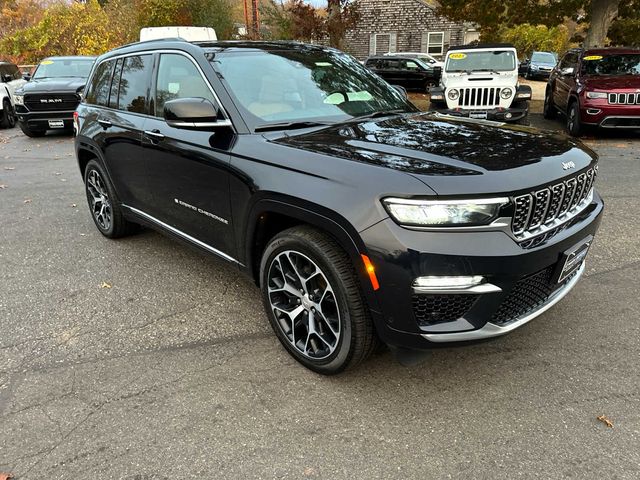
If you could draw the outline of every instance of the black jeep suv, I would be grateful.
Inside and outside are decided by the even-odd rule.
[[[574,140],[524,127],[419,112],[403,95],[349,56],[331,49],[295,43],[261,42],[186,43],[175,39],[128,45],[98,57],[77,116],[76,152],[92,217],[101,234],[113,238],[133,232],[136,223],[150,226],[236,265],[260,286],[268,317],[281,343],[301,364],[324,374],[336,373],[365,359],[379,340],[395,346],[421,348],[443,343],[482,339],[508,333],[547,310],[570,291],[584,271],[584,259],[600,221],[604,205],[593,187],[597,169],[597,156]]]
[[[15,109],[19,125],[25,135],[32,137],[42,136],[49,130],[66,130],[70,132],[73,128],[73,112],[80,101],[81,93],[96,57],[76,56],[74,57],[50,57],[41,61],[27,84],[16,91],[14,98],[16,105]]]

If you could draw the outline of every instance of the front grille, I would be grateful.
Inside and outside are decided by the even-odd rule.
[[[27,94],[24,99],[25,105],[30,111],[66,111],[75,110],[80,100],[79,96],[74,93],[48,93],[44,94]]]
[[[476,107],[481,106],[492,107],[499,106],[500,100],[500,88],[492,87],[473,87],[469,88],[460,88],[459,106],[463,107],[465,106]]]
[[[608,104],[614,104],[631,105],[640,104],[640,93],[608,93]]]
[[[548,300],[552,293],[570,281],[577,273],[577,271],[573,273],[560,284],[556,284],[552,283],[553,272],[555,267],[553,266],[547,268],[518,281],[493,315],[490,322],[502,326],[524,316],[540,307]]]
[[[427,294],[418,294],[413,296],[412,300],[414,316],[420,326],[427,326],[454,321],[464,316],[474,303],[479,296],[471,294],[445,294],[441,295]]]
[[[596,166],[572,178],[551,186],[523,195],[514,198],[514,212],[512,220],[512,231],[518,240],[530,240],[534,235],[548,233],[553,230],[557,229],[557,225],[552,225],[554,221],[559,220],[565,223],[579,213],[581,205],[589,196],[592,190],[597,172]]]

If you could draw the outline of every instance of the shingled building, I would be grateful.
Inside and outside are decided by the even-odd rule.
[[[455,22],[437,14],[434,6],[423,0],[359,0],[360,16],[358,24],[345,35],[345,50],[359,59],[363,59],[370,55],[378,55],[405,51],[418,52],[425,52],[440,59],[451,45],[460,45],[477,39],[477,32],[469,25],[462,22]]]

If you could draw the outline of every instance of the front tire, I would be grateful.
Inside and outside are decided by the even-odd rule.
[[[1,113],[0,111],[0,128],[13,128],[15,125],[15,116],[10,101],[6,99],[2,102],[3,108]]]
[[[129,235],[134,232],[137,226],[133,223],[126,220],[114,189],[109,179],[101,165],[96,160],[92,160],[87,163],[84,176],[85,190],[90,211],[94,222],[99,231],[106,237],[111,238],[118,238]]]
[[[345,251],[329,236],[311,227],[295,227],[284,231],[274,237],[264,251],[260,267],[260,276],[263,300],[268,318],[276,335],[284,347],[299,363],[316,372],[327,375],[336,374],[355,366],[367,358],[377,345],[373,324],[362,296],[353,265]]]
[[[567,113],[567,117],[566,130],[571,136],[578,137],[583,133],[583,128],[582,123],[580,117],[580,112],[579,105],[578,101],[574,100],[575,101],[570,102],[569,107]]]
[[[546,91],[543,109],[543,117],[550,120],[556,118],[557,114],[556,108],[553,102],[552,93],[551,89],[549,87]]]

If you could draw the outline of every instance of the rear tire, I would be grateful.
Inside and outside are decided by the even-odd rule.
[[[0,114],[0,128],[13,128],[15,125],[15,117],[12,106],[8,99],[5,99],[2,104],[3,108]]]
[[[567,117],[566,130],[571,136],[578,137],[583,133],[583,126],[580,117],[580,110],[578,101],[574,100],[570,102],[567,112]]]
[[[22,123],[19,123],[20,128],[25,135],[31,138],[35,138],[44,136],[46,134],[46,130],[35,130],[31,129]]]
[[[370,356],[377,346],[377,339],[369,312],[361,293],[359,284],[353,264],[346,253],[331,237],[312,227],[304,226],[290,228],[278,234],[270,241],[263,254],[260,269],[261,288],[265,310],[274,332],[288,353],[300,363],[311,370],[324,375],[336,374],[357,365]]]
[[[135,231],[138,226],[125,218],[119,201],[112,185],[102,166],[95,159],[88,162],[84,175],[85,190],[90,211],[95,224],[99,231],[106,237],[114,239],[129,235]]]

